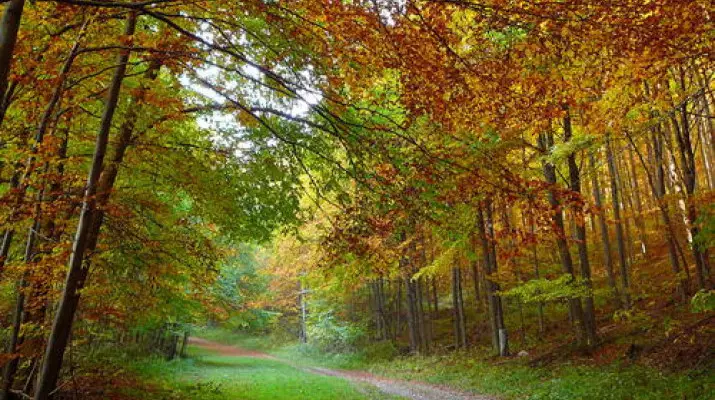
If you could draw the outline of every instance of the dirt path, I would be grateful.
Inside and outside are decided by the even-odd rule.
[[[469,393],[437,385],[414,381],[397,380],[374,375],[364,371],[340,370],[334,370],[323,368],[294,366],[311,373],[342,378],[360,384],[373,386],[383,393],[394,396],[400,396],[408,399],[419,400],[497,400],[493,397]],[[188,342],[193,345],[212,351],[225,356],[250,357],[274,360],[290,364],[289,362],[261,352],[249,350],[234,346],[225,345],[199,338],[192,338]]]

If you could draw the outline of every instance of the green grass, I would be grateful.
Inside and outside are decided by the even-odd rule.
[[[694,371],[689,374],[665,374],[653,369],[640,366],[623,366],[613,365],[601,367],[566,364],[551,367],[533,368],[516,361],[496,365],[485,361],[458,355],[451,354],[443,356],[401,358],[390,362],[372,365],[370,369],[375,373],[403,379],[412,379],[451,386],[480,393],[496,395],[505,399],[554,400],[578,399],[583,400],[623,399],[634,400],[701,400],[710,400],[715,387],[715,378],[711,371]]]
[[[453,353],[424,357],[381,357],[373,353],[381,351],[378,347],[351,354],[330,354],[319,350],[312,346],[273,340],[269,337],[252,337],[220,330],[211,330],[199,333],[212,340],[264,351],[297,364],[335,368],[358,369],[368,370],[376,374],[402,379],[424,381],[497,396],[504,399],[547,400],[597,400],[606,399],[661,400],[710,400],[715,389],[715,374],[709,370],[697,370],[684,373],[665,373],[645,366],[613,364],[604,366],[580,365],[565,363],[540,368],[528,367],[521,358],[496,364],[473,353]]]
[[[132,396],[141,399],[242,400],[351,400],[382,399],[386,397],[379,394],[372,388],[359,386],[339,378],[317,375],[282,362],[272,360],[230,356],[221,356],[196,348],[190,348],[190,359],[170,362],[154,359],[144,360],[133,364],[131,370],[159,389],[148,393],[132,392]]]
[[[204,328],[191,333],[195,336],[220,343],[238,346],[242,348],[265,352],[294,364],[306,366],[316,366],[334,369],[366,369],[375,362],[388,360],[393,358],[396,352],[394,348],[387,343],[378,344],[367,347],[360,352],[350,353],[333,353],[324,351],[316,346],[300,344],[294,340],[282,337],[268,336],[253,336],[241,333],[237,333],[222,329],[208,329]]]

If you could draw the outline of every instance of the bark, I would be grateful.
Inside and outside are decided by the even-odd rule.
[[[609,286],[611,290],[613,299],[617,308],[623,307],[622,300],[619,293],[614,270],[613,259],[611,253],[611,246],[608,226],[606,222],[605,213],[602,202],[601,192],[599,178],[595,160],[593,153],[589,153],[589,160],[592,171],[592,184],[594,203],[598,210],[597,218],[603,247],[603,263],[605,267]]]
[[[697,217],[697,210],[692,198],[697,186],[696,166],[687,107],[689,102],[685,101],[679,108],[680,120],[680,127],[675,119],[673,120],[677,140],[682,172],[682,177],[686,192],[687,212],[687,216],[690,238],[696,238],[699,233],[699,228],[696,223]],[[700,289],[710,289],[710,283],[706,276],[708,260],[707,252],[701,250],[693,243],[691,243],[693,257],[695,261],[697,282]],[[681,69],[681,85],[683,90],[685,90],[685,82],[684,73]]]
[[[388,340],[389,325],[385,310],[386,306],[384,284],[384,277],[379,277],[377,282],[378,302],[378,311],[382,329],[380,335],[382,340]]]
[[[592,292],[591,269],[588,257],[588,252],[585,220],[583,214],[584,205],[581,194],[581,176],[579,167],[576,161],[576,156],[575,152],[571,152],[567,158],[569,173],[569,188],[575,193],[579,195],[578,209],[575,212],[575,236],[576,236],[581,276],[588,290],[588,294],[583,300],[583,322],[587,345],[591,346],[595,344],[597,339],[596,334],[596,326],[594,302]],[[572,133],[571,118],[567,109],[564,119],[564,130],[565,142],[569,142],[572,137]]]
[[[461,270],[459,266],[454,266],[451,273],[452,279],[452,292],[453,314],[453,325],[455,341],[455,348],[466,348],[466,338],[465,319],[462,294],[461,281]]]
[[[626,257],[626,250],[624,240],[624,234],[621,216],[621,209],[620,204],[617,168],[610,139],[607,139],[606,146],[606,154],[610,178],[612,206],[614,215],[616,234],[616,240],[618,252],[618,257],[620,269],[620,274],[622,287],[623,303],[624,308],[629,309],[631,305],[628,264]]]
[[[542,339],[545,332],[545,327],[544,304],[542,301],[539,301],[537,305],[538,317],[538,326],[539,338]],[[540,265],[538,255],[537,245],[535,242],[532,251],[533,260],[534,274],[535,279],[540,279]],[[530,224],[532,236],[535,236],[535,226],[533,222]]]
[[[416,301],[416,295],[413,284],[409,276],[404,278],[407,297],[407,318],[409,339],[410,351],[413,353],[419,353],[419,345],[420,341],[417,324],[416,309],[415,305]]]
[[[38,199],[36,207],[34,220],[32,226],[28,229],[28,233],[24,257],[25,269],[21,278],[17,285],[17,295],[16,304],[13,316],[13,325],[9,342],[5,352],[11,354],[15,354],[24,341],[20,331],[25,318],[25,292],[28,286],[29,268],[35,252],[35,245],[37,236],[37,232],[40,228],[41,210],[41,206],[42,190],[38,195]],[[15,376],[20,360],[19,355],[12,358],[5,366],[3,373],[3,390],[0,394],[0,400],[8,400],[10,392],[14,383]]]
[[[372,305],[374,314],[375,326],[375,336],[377,340],[386,340],[388,331],[387,326],[384,309],[384,298],[382,284],[382,276],[370,282],[370,286],[372,295]]]
[[[0,115],[0,126],[2,124],[5,114],[8,85],[8,79],[11,68],[13,57],[25,2],[25,0],[11,0],[6,3],[0,26],[0,99],[2,99],[2,103],[0,107],[3,111]]]
[[[475,296],[475,306],[476,310],[481,310],[483,305],[481,301],[481,294],[479,282],[480,282],[479,264],[479,260],[475,259],[472,263],[472,282],[474,290]],[[476,251],[476,243],[475,245],[475,253]]]
[[[185,358],[186,356],[186,352],[188,341],[190,334],[190,332],[187,328],[184,332],[181,348],[181,350],[179,354],[180,358]]]
[[[0,244],[0,276],[1,278],[3,273],[5,264],[9,255],[9,252],[14,234],[14,229],[10,228],[5,229],[2,235],[2,240]],[[11,179],[10,186],[10,190],[15,190],[18,188],[20,175],[19,174],[19,167]]]
[[[551,162],[543,162],[544,177],[551,187],[548,193],[548,200],[552,209],[552,221],[555,228],[556,241],[563,272],[569,275],[571,279],[575,279],[573,260],[571,256],[566,236],[563,216],[560,203],[557,197],[556,184],[556,168]],[[586,334],[586,325],[581,300],[578,298],[569,299],[569,315],[571,320],[575,325],[576,336],[579,344],[583,344],[587,341]],[[553,135],[549,133],[540,135],[540,145],[542,152],[546,153],[550,152],[553,146]]]
[[[625,239],[624,242],[626,246],[626,253],[629,266],[634,263],[634,252],[630,219],[627,215],[632,215],[632,204],[630,200],[628,184],[628,176],[627,167],[623,165],[622,160],[620,156],[620,152],[614,154],[616,166],[616,174],[619,190],[619,199],[621,206],[622,223],[624,228]],[[622,178],[625,172],[626,179]]]
[[[633,141],[630,135],[625,135],[629,140],[639,159],[643,170],[646,171],[646,175],[655,203],[658,208],[661,221],[665,228],[665,236],[671,268],[676,278],[676,294],[682,301],[686,300],[688,289],[690,285],[688,281],[685,277],[681,277],[681,269],[678,257],[679,246],[675,237],[675,231],[670,216],[668,204],[665,200],[666,188],[666,176],[664,168],[664,150],[662,132],[660,123],[651,129],[652,172],[643,156]],[[644,88],[646,96],[650,95],[649,87],[646,84]]]
[[[414,282],[416,293],[418,324],[419,329],[420,343],[421,352],[425,353],[429,352],[429,348],[430,340],[429,333],[427,328],[426,317],[424,312],[423,297],[423,291],[422,278],[420,278]]]
[[[508,342],[503,317],[503,313],[501,299],[497,294],[499,290],[499,285],[491,280],[489,276],[497,271],[496,252],[493,243],[493,230],[491,214],[491,204],[487,204],[477,209],[477,231],[483,255],[487,299],[489,314],[489,319],[493,348],[500,356],[504,356],[508,355]]]
[[[433,319],[437,319],[439,312],[439,301],[437,287],[436,278],[432,278],[432,287],[433,309],[434,315]]]
[[[307,343],[308,339],[307,332],[307,316],[306,293],[306,289],[304,288],[302,280],[299,280],[298,284],[299,292],[300,321],[300,326],[299,339],[301,343]]]
[[[393,336],[394,340],[397,340],[402,331],[402,298],[403,300],[402,292],[402,285],[399,279],[396,283],[397,288],[396,292],[396,296],[394,304],[396,318],[396,322],[394,326],[394,334]]]
[[[715,188],[715,175],[712,168],[713,160],[711,151],[712,147],[708,142],[708,135],[705,131],[710,127],[707,121],[711,117],[707,108],[707,104],[704,94],[700,99],[699,105],[700,103],[699,112],[700,116],[697,120],[697,129],[699,138],[701,143],[700,148],[703,165],[703,169],[705,173],[705,183],[711,191]]]
[[[97,187],[107,148],[111,124],[116,110],[122,83],[125,75],[130,51],[123,48],[118,57],[117,66],[113,76],[97,136],[93,158],[87,180],[82,209],[74,242],[64,289],[59,304],[50,334],[34,400],[46,400],[55,388],[63,361],[64,353],[72,327],[73,318],[80,298],[80,290],[83,288],[88,271],[83,265],[88,243],[88,235],[92,226],[92,222],[96,209],[96,201]],[[130,37],[134,34],[137,16],[137,12],[131,11],[128,15],[124,35]]]
[[[635,162],[633,153],[634,149],[628,149],[628,158],[626,162],[629,166],[630,170],[631,186],[633,197],[635,203],[634,218],[634,222],[638,231],[639,239],[641,246],[640,250],[643,255],[647,257],[647,250],[645,228],[643,221],[644,221],[642,201],[640,194],[640,186],[638,182],[638,175],[635,166]]]

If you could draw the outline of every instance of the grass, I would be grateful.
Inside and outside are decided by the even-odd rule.
[[[314,346],[301,344],[292,339],[280,338],[272,336],[253,336],[241,333],[237,333],[222,329],[208,329],[204,328],[192,333],[196,336],[220,343],[238,346],[242,348],[265,352],[291,363],[305,366],[320,367],[335,369],[349,369],[356,370],[369,368],[374,362],[391,360],[397,352],[394,348],[386,343],[375,345],[358,352],[348,353],[340,353],[328,352]]]
[[[518,362],[509,362],[497,365],[461,355],[450,354],[442,356],[401,358],[388,363],[375,364],[370,369],[376,373],[403,379],[413,379],[447,385],[486,394],[492,394],[506,399],[555,400],[575,399],[584,400],[620,399],[647,400],[701,400],[710,399],[715,388],[715,379],[712,372],[701,371],[688,374],[665,374],[653,369],[640,366],[620,366],[615,364],[603,367],[568,364],[548,367],[534,368]]]
[[[266,337],[254,337],[217,330],[208,330],[197,334],[216,341],[264,351],[298,364],[332,368],[365,369],[377,374],[401,379],[416,380],[446,385],[478,393],[494,395],[504,399],[547,400],[589,399],[678,400],[710,400],[715,389],[715,375],[709,370],[695,370],[684,373],[665,373],[649,367],[614,363],[603,366],[563,363],[536,368],[528,366],[522,359],[514,359],[496,364],[473,353],[452,353],[423,357],[399,357],[380,355],[380,347],[349,354],[329,354],[309,345],[285,344],[286,340],[276,341]]]
[[[386,398],[377,393],[371,388],[358,386],[339,378],[317,375],[285,363],[273,360],[219,355],[195,348],[190,348],[188,359],[169,362],[156,359],[149,359],[133,363],[130,369],[157,389],[143,392],[135,390],[130,394],[133,398],[145,399],[242,400],[361,400]]]

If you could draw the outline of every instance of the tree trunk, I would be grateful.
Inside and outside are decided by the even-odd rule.
[[[555,235],[563,272],[569,275],[572,280],[575,279],[573,262],[571,256],[566,236],[563,216],[560,203],[557,197],[556,184],[556,169],[554,165],[548,161],[543,163],[544,177],[551,187],[548,192],[548,199],[552,209],[552,221],[556,231]],[[576,336],[580,346],[587,340],[586,335],[586,324],[580,298],[573,298],[569,300],[569,315],[571,320],[575,325]],[[553,144],[553,135],[550,133],[540,135],[540,147],[545,154],[551,151]]]
[[[416,304],[416,295],[413,284],[409,276],[404,278],[407,297],[407,316],[410,351],[413,353],[418,353],[420,340],[417,326],[418,322],[417,320],[415,302]]]
[[[625,309],[629,309],[631,305],[630,291],[629,286],[629,275],[624,238],[623,225],[622,225],[619,189],[617,178],[618,177],[616,164],[612,149],[611,139],[607,139],[606,144],[606,154],[610,178],[612,204],[614,215],[616,234],[616,238],[619,260],[623,299],[623,305]]]
[[[378,293],[378,309],[381,322],[382,329],[381,334],[381,340],[388,340],[389,324],[387,316],[386,318],[386,313],[385,309],[386,307],[384,283],[384,277],[380,276],[377,283]]]
[[[499,285],[493,281],[489,275],[497,272],[496,252],[494,244],[493,225],[491,214],[491,204],[486,204],[479,207],[477,211],[477,231],[482,250],[484,262],[484,271],[488,304],[490,329],[492,338],[492,344],[494,351],[501,356],[508,356],[508,340],[504,323],[501,299],[497,294],[499,290]]]
[[[180,358],[185,358],[186,356],[186,352],[188,341],[190,334],[190,332],[187,328],[184,332],[181,348],[181,350],[179,354]]]
[[[581,192],[581,180],[580,171],[576,159],[575,152],[571,152],[567,158],[569,173],[569,186],[571,190],[579,195],[578,207],[574,213],[575,233],[579,257],[581,276],[588,290],[588,295],[584,298],[583,313],[583,322],[587,345],[591,346],[595,345],[597,339],[596,334],[596,328],[595,311],[592,292],[591,271],[588,254],[585,220],[583,214],[585,206]],[[567,108],[564,120],[564,134],[566,143],[572,140],[572,132],[571,119]]]
[[[686,192],[687,212],[687,224],[689,227],[689,233],[691,238],[696,238],[699,233],[699,228],[696,223],[697,217],[697,210],[695,204],[693,204],[692,197],[695,192],[697,183],[695,155],[693,150],[691,134],[687,108],[688,103],[686,100],[679,108],[681,121],[680,128],[674,118],[674,125],[678,146],[681,161],[682,177]],[[691,242],[692,251],[696,267],[696,278],[700,289],[710,289],[710,283],[706,276],[707,263],[709,262],[708,257],[706,252],[700,250],[695,244]],[[684,72],[681,69],[681,81],[682,89],[685,90]]]
[[[40,228],[42,191],[39,192],[34,219],[32,226],[28,229],[28,233],[24,257],[25,269],[20,280],[17,285],[17,295],[16,304],[13,316],[13,325],[10,338],[6,352],[9,354],[15,354],[23,342],[23,337],[21,334],[21,327],[25,319],[25,292],[27,288],[27,280],[29,276],[29,268],[35,252],[35,244],[37,236],[37,232]],[[0,400],[8,400],[14,381],[20,359],[19,355],[12,358],[5,366],[3,373],[3,390],[0,394]]]
[[[436,319],[439,313],[439,300],[438,293],[437,282],[436,278],[433,277],[431,281],[432,291],[433,309],[434,315],[434,319]]]
[[[46,400],[55,388],[63,361],[64,353],[72,327],[73,318],[77,308],[80,296],[80,290],[83,288],[88,271],[83,265],[93,218],[96,210],[96,191],[107,147],[112,120],[117,107],[122,82],[126,73],[127,63],[130,51],[124,48],[118,57],[117,64],[108,93],[107,99],[97,135],[94,154],[86,185],[82,209],[74,242],[64,289],[48,341],[43,365],[34,400]],[[131,11],[128,15],[124,35],[130,37],[134,34],[137,16],[136,11]]]
[[[543,339],[543,336],[545,332],[545,327],[544,304],[542,301],[539,301],[537,305],[538,319],[538,325],[539,339]],[[532,253],[533,259],[534,275],[535,279],[540,279],[540,268],[538,254],[537,243],[535,242],[533,246]],[[531,234],[535,237],[535,226],[533,222],[530,223],[531,229]]]
[[[396,283],[396,296],[394,304],[395,312],[395,316],[396,322],[394,326],[394,333],[393,337],[396,342],[402,331],[402,298],[403,300],[402,291],[402,285],[399,279]]]
[[[418,318],[420,329],[419,328],[421,340],[420,343],[422,352],[428,353],[431,341],[431,333],[429,330],[429,326],[427,322],[427,317],[424,311],[423,280],[424,279],[420,278],[415,282],[416,287],[417,297]]]
[[[459,266],[453,266],[451,272],[452,281],[453,325],[455,341],[455,348],[466,348],[466,331],[464,327],[465,318],[464,316],[463,303],[461,293],[461,273]]]
[[[6,4],[0,25],[0,100],[2,103],[0,107],[3,111],[0,114],[0,124],[1,126],[5,115],[7,97],[6,93],[8,89],[8,78],[11,67],[19,29],[25,4],[25,0],[10,0]]]
[[[611,246],[608,227],[602,202],[599,175],[593,153],[591,152],[589,156],[590,165],[592,170],[592,184],[594,203],[598,210],[597,218],[603,247],[603,261],[606,271],[609,285],[616,308],[622,308],[623,304],[618,290],[611,251]]]
[[[479,260],[475,259],[472,263],[472,278],[473,282],[472,282],[474,290],[475,298],[475,309],[478,311],[482,309],[483,304],[481,301],[481,294],[479,282],[480,282],[479,264]],[[476,254],[476,242],[473,248]]]
[[[300,327],[299,338],[300,342],[305,344],[308,340],[307,329],[307,313],[306,294],[307,292],[303,285],[303,281],[299,279],[298,285],[299,291],[300,322]]]
[[[640,250],[643,256],[647,256],[647,249],[645,229],[643,221],[643,211],[642,202],[640,194],[640,187],[633,153],[635,149],[630,149],[627,151],[628,155],[628,159],[624,161],[629,165],[631,182],[631,186],[633,197],[635,203],[634,218],[634,222],[638,231],[640,245]]]
[[[670,218],[670,214],[668,204],[665,200],[666,188],[666,176],[664,168],[664,150],[662,133],[660,123],[651,129],[652,146],[649,147],[652,152],[652,172],[643,156],[634,142],[630,135],[626,135],[639,158],[642,167],[646,172],[646,176],[657,207],[658,207],[661,220],[664,226],[670,264],[676,280],[676,295],[682,302],[686,300],[689,285],[688,281],[685,277],[681,277],[681,270],[678,258],[678,252],[679,246],[675,238],[675,231]],[[650,91],[648,85],[644,85],[645,96],[650,96]],[[654,118],[657,116],[653,113]]]

